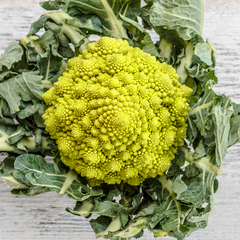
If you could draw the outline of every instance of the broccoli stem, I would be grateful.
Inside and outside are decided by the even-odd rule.
[[[87,217],[91,214],[90,212],[94,205],[93,202],[94,202],[94,198],[92,197],[91,197],[87,199],[82,202],[82,205],[78,211],[77,214],[81,215],[79,216]]]
[[[33,35],[33,36],[26,37],[20,40],[20,44],[26,49],[27,49],[27,46],[30,42],[31,47],[35,48],[36,53],[40,54],[44,54],[45,52],[45,51],[39,44],[34,41],[39,38],[38,37],[38,36]]]
[[[171,58],[172,44],[168,42],[163,38],[162,37],[159,45],[160,51],[160,55],[167,59],[168,62],[170,62]]]
[[[216,166],[211,163],[210,162],[210,156],[203,157],[198,159],[194,159],[193,156],[193,152],[188,151],[186,148],[182,147],[180,147],[179,150],[183,152],[185,154],[185,158],[187,162],[192,163],[194,162],[196,165],[196,166],[205,171],[207,170],[211,170],[212,171],[218,175],[221,175],[222,173],[221,169],[220,168]]]
[[[152,231],[154,235],[154,238],[160,237],[164,237],[168,235],[168,233],[162,230],[157,229],[153,229]]]
[[[108,14],[109,18],[109,23],[111,23],[112,27],[115,30],[111,32],[111,37],[113,37],[119,39],[128,39],[128,36],[124,27],[123,26],[123,22],[117,18],[113,11],[113,10],[109,5],[109,3],[105,0],[100,0],[100,1],[105,9],[107,14]]]
[[[43,86],[45,89],[49,89],[53,87],[54,85],[53,84],[50,80],[46,79],[45,79],[41,81],[43,85]]]
[[[50,148],[48,145],[47,137],[42,137],[42,149],[47,150],[51,149]]]
[[[0,130],[0,152],[17,152],[19,149],[14,145],[10,145],[7,141],[9,137],[9,135],[3,131]],[[23,137],[20,141],[19,139],[18,143],[21,142],[23,146],[30,150],[33,150],[38,147],[37,143],[36,142],[36,138],[34,135],[30,137]],[[50,148],[48,145],[47,138],[43,136],[42,139],[41,146],[42,150],[49,150]]]
[[[120,238],[125,238],[127,239],[135,236],[141,231],[142,231],[143,228],[147,227],[148,223],[148,218],[146,217],[141,217],[137,219],[134,223],[130,224],[130,226],[124,230],[119,232],[118,234],[114,235],[115,236],[122,237]],[[143,227],[144,226],[146,227]]]
[[[15,179],[14,177],[10,176],[1,176],[2,181],[4,184],[5,185],[10,188],[13,189],[24,189],[28,188],[28,187]]]
[[[191,108],[191,109],[188,114],[188,116],[190,116],[202,111],[203,109],[207,108],[212,105],[214,101],[213,100],[209,102],[196,107]]]
[[[96,238],[106,236],[108,236],[109,231],[110,232],[114,232],[118,231],[121,227],[121,223],[120,216],[117,216],[109,225],[105,231],[101,232],[96,235]]]
[[[179,82],[182,84],[184,84],[188,77],[188,74],[185,67],[190,67],[190,66],[192,62],[192,56],[194,55],[194,51],[193,46],[191,43],[191,41],[184,41],[186,46],[185,49],[185,55],[181,60],[181,62],[176,71],[179,76]],[[159,45],[160,51],[160,55],[166,58],[169,63],[171,60],[171,54],[173,45],[165,40],[166,39],[162,38]]]
[[[188,76],[188,74],[185,68],[186,67],[190,67],[190,66],[192,62],[192,57],[194,54],[194,50],[192,45],[190,41],[185,41],[186,46],[185,51],[185,58],[184,56],[181,60],[181,63],[177,70],[177,74],[178,74],[180,78],[179,77],[179,82],[182,84],[184,84]]]
[[[59,193],[59,196],[61,196],[65,194],[67,190],[73,182],[73,181],[78,179],[78,174],[75,172],[77,171],[71,170],[66,174],[66,179]]]
[[[7,142],[9,135],[5,133],[6,132],[0,130],[0,152],[14,152],[17,148],[11,145]]]
[[[30,137],[24,137],[20,140],[27,149],[34,150],[38,146],[36,142],[36,138],[34,135]],[[41,146],[42,150],[48,150],[51,148],[48,145],[47,138],[43,136],[42,139]]]

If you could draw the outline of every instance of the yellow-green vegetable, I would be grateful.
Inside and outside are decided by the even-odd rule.
[[[43,99],[49,107],[43,116],[47,130],[53,139],[56,139],[62,160],[65,164],[87,178],[90,185],[95,186],[102,183],[113,184],[123,181],[133,185],[138,185],[147,178],[153,178],[164,173],[169,167],[179,146],[183,145],[187,127],[186,120],[190,108],[189,103],[192,90],[178,82],[179,77],[172,66],[157,61],[155,57],[145,53],[141,49],[131,47],[126,40],[104,37],[94,43],[88,44],[88,49],[83,51],[81,55],[68,61],[66,70],[50,90],[43,94]]]

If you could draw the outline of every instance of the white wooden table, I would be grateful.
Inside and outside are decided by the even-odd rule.
[[[78,217],[65,212],[66,207],[74,207],[74,201],[65,197],[59,197],[54,192],[32,197],[18,196],[14,196],[10,194],[10,189],[6,188],[0,181],[0,240],[75,240],[96,239],[88,222],[83,218]],[[211,41],[217,47],[217,73],[219,80],[219,84],[215,89],[218,93],[222,93],[232,97],[233,101],[240,103],[240,0],[204,0],[205,10],[205,20],[203,36]],[[191,240],[236,240],[240,239],[240,145],[239,143],[229,150],[222,167],[223,174],[218,177],[220,186],[216,196],[215,206],[210,216],[208,225],[205,229],[197,231],[186,239]],[[10,41],[17,41],[24,37],[28,32],[31,22],[38,19],[39,16],[45,12],[38,4],[39,0],[0,0],[0,55],[4,51]],[[146,232],[141,239],[146,240],[154,239],[151,233]],[[173,238],[167,237],[163,239],[169,240]]]

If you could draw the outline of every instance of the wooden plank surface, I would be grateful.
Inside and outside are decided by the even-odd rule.
[[[81,240],[87,239],[91,240],[96,239],[87,220],[70,214],[64,211],[66,207],[74,208],[74,201],[63,196],[59,197],[54,193],[48,193],[34,197],[14,196],[10,194],[10,190],[0,182],[0,240]],[[203,36],[208,39],[216,46],[217,52],[217,67],[216,69],[219,80],[219,84],[215,89],[218,93],[222,93],[232,97],[233,101],[240,103],[240,4],[240,0],[204,0],[205,12],[205,19]],[[220,186],[216,195],[215,206],[209,218],[209,224],[205,229],[197,231],[186,239],[191,240],[236,240],[240,239],[240,145],[239,143],[229,150],[222,167],[223,174],[218,177]],[[39,16],[45,12],[38,4],[38,0],[0,0],[0,54],[3,53],[10,41],[17,41],[24,37],[28,32],[31,22],[38,19]],[[151,233],[146,232],[141,240],[149,240],[154,239]],[[165,240],[171,240],[172,238],[166,236]]]

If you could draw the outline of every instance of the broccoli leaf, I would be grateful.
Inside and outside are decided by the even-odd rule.
[[[27,136],[28,137],[32,136],[31,132],[28,130],[27,130],[22,126],[18,126],[18,128],[13,133],[8,136],[8,138],[7,142],[12,145],[18,142],[23,136]]]
[[[90,222],[91,226],[95,233],[101,235],[99,234],[104,235],[108,233],[108,231],[106,231],[106,230],[110,224],[111,222],[111,218],[110,218],[106,216],[101,216],[96,219],[92,219]]]
[[[0,94],[4,100],[8,103],[9,107],[12,114],[18,112],[20,109],[20,102],[21,100],[25,101],[36,100],[42,100],[43,89],[43,85],[41,81],[42,77],[43,76],[37,76],[38,72],[25,72],[15,77],[13,77],[4,82],[0,83]]]
[[[43,81],[46,81],[52,78],[60,69],[62,65],[62,56],[58,54],[54,48],[50,45],[51,46],[48,46],[45,53],[43,54],[38,55],[37,61],[37,65],[39,69],[40,73],[39,73],[42,77],[43,75]]]
[[[14,76],[18,74],[18,73],[15,72],[7,69],[5,68],[7,67],[3,66],[2,71],[0,73],[0,81],[4,80],[6,78]]]
[[[140,24],[133,20],[122,15],[120,15],[121,18],[124,22],[129,24],[130,26],[131,27],[126,26],[126,28],[128,28],[130,34],[133,34],[134,43],[139,47],[145,52],[150,54],[153,56],[160,57],[160,56],[151,38],[150,34],[146,32],[146,31]]]
[[[7,156],[4,160],[0,165],[0,176],[2,180],[5,185],[12,189],[11,193],[17,195],[23,195],[32,196],[46,192],[50,191],[50,189],[43,187],[37,187],[32,185],[27,181],[22,181],[21,177],[18,175],[16,170],[14,167],[15,157]]]
[[[102,195],[102,190],[95,191],[91,189],[81,182],[78,175],[74,170],[70,170],[65,167],[56,167],[51,163],[47,163],[43,157],[38,155],[30,154],[24,154],[17,157],[14,164],[15,168],[19,174],[24,178],[22,179],[27,179],[32,185],[42,187],[46,187],[56,192],[60,195],[66,194],[70,197],[78,201],[82,201],[92,196],[98,196]]]
[[[18,179],[16,179],[16,169],[14,168],[14,164],[15,158],[13,157],[6,157],[2,163],[1,161],[0,168],[0,176],[2,179],[3,183],[7,186],[12,189],[24,189],[28,188],[28,186],[24,184]]]
[[[1,118],[0,119],[0,152],[3,152],[19,154],[23,154],[27,152],[32,152],[44,154],[47,152],[51,155],[48,151],[50,150],[45,132],[39,129],[35,129],[31,131],[28,127],[25,126],[20,124],[16,124],[13,119],[7,117],[3,117]]]
[[[227,149],[229,145],[228,141],[229,141],[230,121],[230,119],[232,115],[232,111],[229,109],[219,106],[218,106],[213,109],[213,119],[215,124],[214,133],[216,141],[216,160],[215,158],[216,164],[220,167],[221,167],[223,158],[225,157]]]
[[[39,103],[27,103],[29,104],[25,104],[24,108],[22,109],[18,112],[17,111],[17,115],[20,119],[24,119],[36,113],[41,108],[41,104]]]
[[[239,141],[240,139],[240,124],[239,126],[240,120],[240,115],[235,115],[237,116],[232,117],[230,121],[230,127],[229,138],[228,147],[232,146],[233,145]]]
[[[178,200],[178,195],[187,190],[187,185],[178,177],[173,181],[170,179],[168,179],[163,175],[151,183],[148,181],[144,184],[143,188],[144,192],[148,192],[150,190],[153,195],[154,191],[157,198],[141,211],[142,213],[139,219],[144,218],[144,210],[145,208],[145,218],[147,215],[149,220],[148,225],[148,229],[154,232],[155,235],[163,236],[167,235],[175,237],[179,239],[183,239],[190,234],[190,233],[198,228],[197,224],[206,220],[200,218],[194,224],[188,220],[188,215],[196,211],[193,203],[189,202],[188,205]],[[198,212],[197,216],[202,216]],[[137,214],[136,218],[139,216]],[[151,212],[150,209],[151,206]]]
[[[177,32],[180,37],[185,40],[191,40],[192,36],[197,34],[201,36],[203,21],[203,4],[201,0],[193,1],[181,0],[173,1],[175,2],[169,1],[158,0],[154,1],[149,11],[149,21],[154,29],[158,32],[158,29],[165,28],[163,29],[173,30]]]
[[[109,36],[117,38],[128,38],[126,30],[120,17],[120,14],[130,19],[135,20],[140,13],[140,0],[123,0],[113,1],[99,0],[95,1],[81,0],[71,1],[64,0],[60,2],[56,0],[53,1],[41,2],[41,6],[45,8],[46,10],[50,10],[53,6],[66,12],[70,15],[75,17],[84,15],[87,16],[96,15],[100,19],[102,26],[102,32],[104,36]]]
[[[95,33],[95,32],[102,33],[102,29],[101,22],[98,17],[93,15],[91,18],[92,19],[83,19],[82,17],[78,19],[74,18],[67,20],[66,22],[68,25],[78,27],[80,29],[86,29],[89,33],[89,31]]]
[[[16,132],[17,128],[17,127],[12,119],[12,121],[7,118],[3,118],[0,120],[5,120],[5,123],[1,122],[0,127],[0,151],[3,152],[19,152],[16,146],[13,146],[8,143],[9,136],[10,136]],[[21,154],[21,151],[20,152]]]
[[[214,100],[217,96],[211,89],[207,89],[207,87],[206,86],[203,97],[194,105],[191,108],[188,115],[188,127],[192,129],[187,133],[191,133],[190,134],[194,132],[193,127],[194,126],[196,125],[202,136],[207,137],[211,134],[210,129],[211,131],[212,123],[213,123],[211,114],[211,110],[214,105]]]
[[[214,193],[213,190],[214,180],[217,175],[209,169],[205,168],[202,168],[200,173],[196,176],[189,178],[184,178],[184,180],[183,180],[178,176],[173,182],[173,190],[177,195],[177,199],[181,201],[186,203],[190,203],[194,204],[194,206],[198,208],[202,206],[203,203],[209,202],[209,196],[210,196]]]
[[[195,51],[195,55],[199,56],[200,60],[210,66],[211,64],[212,66],[212,50],[209,44],[207,43],[198,43],[195,48],[194,53]]]
[[[77,27],[73,25],[67,23],[67,21],[74,21],[74,18],[70,16],[64,12],[52,12],[46,14],[42,16],[35,22],[31,26],[28,36],[30,36],[38,32],[42,27],[46,30],[43,35],[33,41],[38,43],[43,49],[47,49],[50,43],[57,52],[64,57],[73,57],[73,53],[69,45],[70,41],[75,47],[79,42],[83,40],[85,36],[82,30]],[[83,48],[87,47],[84,44]]]
[[[4,66],[9,70],[11,69],[14,63],[18,62],[22,59],[23,53],[23,48],[17,43],[14,42],[10,43],[8,47],[4,53],[0,57],[0,71],[2,72]],[[3,78],[3,76],[1,72],[2,77],[1,75],[0,82]],[[6,75],[5,73],[4,75]]]
[[[100,215],[112,217],[116,217],[116,216],[120,210],[123,206],[121,204],[117,203],[113,203],[112,201],[108,201],[100,202],[97,200],[95,200],[95,202],[94,206],[91,210],[91,214],[92,213]]]

